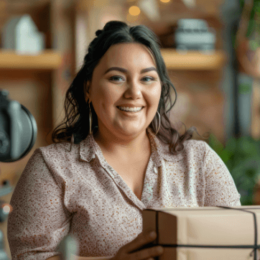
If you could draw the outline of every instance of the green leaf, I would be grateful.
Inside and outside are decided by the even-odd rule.
[[[221,159],[222,159],[225,164],[230,160],[233,154],[231,154],[233,153],[229,151],[225,149],[221,151],[219,155]]]

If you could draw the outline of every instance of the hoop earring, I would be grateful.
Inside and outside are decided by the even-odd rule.
[[[157,130],[155,134],[156,136],[159,131],[161,124],[160,115],[158,111],[157,110],[156,115],[158,114],[159,120],[158,118],[159,122],[157,125]]]
[[[94,133],[92,131],[92,113],[90,105],[90,101],[89,103],[89,134],[90,134]]]

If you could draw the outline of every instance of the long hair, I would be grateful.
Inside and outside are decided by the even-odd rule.
[[[171,154],[176,154],[184,149],[183,144],[185,140],[191,139],[194,131],[198,132],[194,126],[186,130],[185,126],[185,132],[182,136],[171,124],[168,113],[172,108],[176,102],[177,98],[177,92],[169,78],[165,64],[160,51],[161,44],[154,32],[144,25],[139,25],[131,27],[124,22],[120,21],[110,21],[104,26],[103,30],[97,30],[95,39],[88,45],[88,53],[85,55],[83,64],[71,84],[66,93],[64,104],[65,113],[65,117],[62,122],[52,131],[52,142],[57,143],[64,141],[71,141],[72,133],[74,137],[74,143],[78,144],[88,136],[89,132],[89,104],[85,101],[86,91],[86,83],[92,80],[93,71],[106,51],[113,45],[123,43],[138,43],[143,45],[151,54],[156,64],[162,87],[160,99],[157,111],[159,112],[161,120],[161,125],[157,137],[163,142],[169,145],[169,150]],[[92,127],[93,132],[97,131],[98,125],[98,120],[92,104],[90,104],[92,112]],[[157,112],[149,126],[155,134],[156,133],[158,124]],[[172,103],[170,88],[175,91],[175,101]],[[167,104],[170,108],[166,111]]]

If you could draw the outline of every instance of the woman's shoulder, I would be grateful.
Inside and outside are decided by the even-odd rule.
[[[205,163],[206,154],[208,153],[209,146],[207,142],[203,140],[189,139],[191,140],[188,140],[184,141],[183,145],[183,149],[178,153],[180,154],[176,156],[180,158],[181,158],[180,162],[184,163],[185,164],[189,164],[191,168],[192,167],[196,164],[199,165],[201,165]]]
[[[192,139],[188,140],[187,140],[182,144],[184,145],[184,149],[188,151],[189,150],[205,151],[206,150],[208,145],[206,141],[202,140]]]
[[[208,146],[207,142],[203,140],[191,139],[189,140],[184,141],[183,145],[184,147],[182,151],[181,151],[183,155],[190,157],[188,158],[193,158],[197,160],[202,160],[205,156],[208,150]]]
[[[67,152],[65,151],[70,151],[71,143],[69,142],[64,141],[64,142],[53,143],[45,146],[38,147],[39,150],[40,148],[40,150],[45,152],[52,151],[63,152],[61,151]]]
[[[202,159],[207,151],[207,145],[208,145],[205,141],[201,140],[191,139],[183,142],[183,148],[179,147],[176,149],[179,150],[176,154],[172,154],[169,150],[169,144],[164,143],[160,141],[160,149],[161,154],[166,160],[174,162],[177,161],[181,161],[187,157],[191,159],[192,158],[196,157],[197,159],[200,158]]]
[[[213,161],[215,162],[213,163],[218,163],[223,164],[222,160],[215,150],[205,141],[203,140],[187,140],[185,143],[185,152],[188,154],[192,154],[194,158],[201,160],[204,163],[210,163]]]
[[[41,154],[45,159],[58,159],[58,158],[67,156],[69,154],[71,146],[71,143],[69,142],[61,142],[57,143],[54,143],[44,146],[37,147],[34,151],[33,156],[34,154],[37,158],[37,155]]]

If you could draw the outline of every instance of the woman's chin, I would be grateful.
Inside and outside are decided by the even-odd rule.
[[[119,131],[121,134],[131,136],[131,135],[135,135],[140,134],[146,130],[144,128],[136,127],[123,127],[125,128],[121,128]]]

